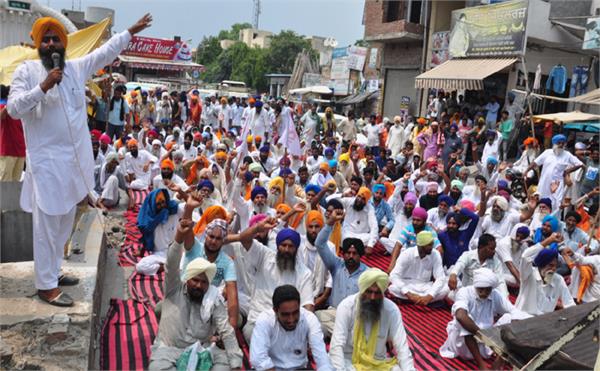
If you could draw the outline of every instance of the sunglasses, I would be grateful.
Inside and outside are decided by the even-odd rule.
[[[61,41],[59,37],[57,36],[45,36],[42,38],[42,42],[47,43],[49,43],[51,40],[53,43],[57,43]]]

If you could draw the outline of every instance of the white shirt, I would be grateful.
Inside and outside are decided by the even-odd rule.
[[[326,175],[324,175],[320,172],[318,172],[312,176],[309,183],[318,185],[318,186],[322,187],[329,181],[334,179],[328,171]]]
[[[463,286],[468,286],[473,284],[473,278],[475,270],[483,267],[488,268],[495,273],[499,281],[498,289],[503,293],[508,294],[503,274],[502,264],[496,254],[490,259],[488,259],[481,263],[478,256],[478,250],[471,250],[463,252],[449,273],[459,275],[462,273],[462,279],[461,281]]]
[[[481,233],[488,233],[494,236],[496,239],[500,239],[506,236],[509,236],[515,224],[519,223],[521,217],[520,213],[513,211],[509,209],[505,214],[503,218],[499,222],[495,222],[491,217],[491,215],[486,215],[483,219],[481,226]]]
[[[495,140],[490,145],[489,141],[486,141],[482,154],[481,161],[484,165],[489,157],[493,157],[497,160],[501,159],[500,158],[499,154],[500,148],[500,144],[502,140],[502,136],[497,133]]]
[[[519,242],[519,247],[516,251],[512,249],[512,239],[510,236],[506,236],[497,241],[496,252],[499,258],[503,264],[503,269],[506,274],[511,274],[511,273],[506,266],[506,262],[512,262],[518,270],[521,263],[523,248],[522,249],[523,244]]]
[[[401,150],[405,143],[407,138],[406,139],[404,128],[402,125],[393,124],[389,130],[387,142],[386,147],[391,149],[393,156],[397,155]]]
[[[474,286],[468,286],[458,290],[455,297],[455,301],[452,307],[452,315],[456,317],[456,312],[460,309],[464,309],[479,328],[484,329],[492,327],[494,323],[494,317],[516,312],[515,308],[506,297],[502,295],[500,291],[495,288],[485,300],[480,299]]]
[[[550,283],[544,284],[538,268],[532,265],[533,261],[537,255],[544,247],[540,243],[530,247],[523,252],[520,268],[519,267],[521,281],[520,285],[519,294],[515,304],[517,308],[532,315],[538,315],[553,312],[560,298],[564,308],[576,305],[563,278],[558,274],[554,274]]]
[[[553,181],[558,181],[563,185],[563,174],[565,170],[571,167],[581,165],[581,161],[571,153],[565,150],[558,156],[554,153],[553,149],[547,149],[535,159],[535,163],[539,166],[543,166],[538,184],[538,191],[540,195],[540,198],[550,197],[552,198],[553,193],[550,188]]]
[[[86,56],[66,61],[61,83],[44,93],[39,85],[46,79],[48,73],[39,60],[26,61],[17,67],[14,73],[7,105],[8,114],[13,118],[22,120],[27,152],[27,163],[21,198],[21,207],[26,211],[31,211],[34,203],[44,212],[50,215],[65,215],[94,188],[94,164],[91,142],[87,122],[87,106],[85,102],[85,83],[94,72],[113,61],[132,37],[127,30],[114,36],[106,43]]]
[[[178,207],[177,213],[169,216],[166,222],[158,225],[154,231],[154,250],[153,254],[159,256],[166,258],[169,245],[173,242],[177,227],[179,224],[179,220],[183,214],[184,208],[184,204],[179,204]]]
[[[593,280],[590,284],[582,297],[582,301],[587,303],[593,301],[600,299],[600,275],[596,273]],[[595,255],[585,256],[575,253],[573,257],[575,262],[582,265],[592,265],[596,272],[600,272],[600,255]],[[579,287],[575,288],[578,289]]]
[[[427,211],[428,215],[428,219],[427,221],[438,233],[441,231],[446,229],[446,214],[442,216],[443,215],[440,215],[438,207],[437,207],[430,209]]]
[[[304,114],[300,120],[304,125],[303,136],[306,140],[309,146],[317,133],[318,124],[319,122],[311,117],[311,111],[309,110]]]
[[[273,310],[264,311],[258,318],[253,330],[250,351],[250,361],[253,367],[258,370],[276,369],[281,370],[289,370],[306,369],[308,362],[308,344],[318,370],[333,370],[326,350],[320,323],[313,313],[300,307],[300,318],[295,329],[291,331],[285,330],[279,323]]]
[[[262,312],[272,309],[272,296],[276,288],[282,285],[289,284],[295,286],[300,293],[301,301],[301,306],[309,305],[313,305],[313,295],[311,273],[298,259],[294,271],[281,271],[278,267],[276,261],[276,252],[270,249],[259,242],[254,240],[246,256],[249,271],[257,270],[254,279],[255,286],[251,299],[248,317],[248,323],[254,323]]]
[[[162,174],[158,174],[160,175],[155,176],[152,183],[154,189],[166,189],[168,192],[171,199],[174,199],[175,193],[168,188],[165,184],[162,178]],[[183,179],[176,174],[173,174],[171,181],[182,189],[185,193],[189,188]]]
[[[356,235],[359,234],[369,234],[369,239],[366,246],[373,247],[377,241],[379,235],[378,224],[373,206],[368,201],[362,210],[358,211],[352,206],[355,200],[355,197],[343,197],[338,199],[344,206],[346,213],[342,227],[343,238],[346,238],[350,234]],[[339,194],[328,197],[328,199],[339,197]]]
[[[144,171],[144,167],[148,164],[154,163],[158,160],[156,158],[144,149],[139,149],[137,158],[132,156],[131,152],[127,152],[125,156],[125,166],[126,174],[134,174],[136,180],[142,181],[149,186],[151,182],[151,166],[148,166],[147,171]]]
[[[254,137],[258,135],[265,139],[265,133],[271,133],[271,124],[270,126],[268,115],[266,111],[263,106],[259,114],[256,113],[256,109],[254,108],[251,110],[248,117],[250,128]]]
[[[411,352],[408,346],[407,338],[400,311],[397,305],[387,298],[384,298],[375,353],[374,358],[381,360],[387,359],[387,353],[386,344],[388,340],[392,342],[395,350],[397,354],[396,359],[401,370],[406,371],[416,370],[415,369]],[[337,308],[334,328],[331,339],[329,355],[333,366],[336,370],[347,370],[345,360],[352,359],[353,345],[353,341],[357,307],[357,298],[359,294],[355,294],[349,296],[340,302]],[[372,324],[368,322],[365,325],[365,334],[370,334]]]
[[[218,121],[222,123],[222,126],[226,131],[230,129],[229,128],[230,120],[233,120],[233,117],[231,107],[227,105],[223,106],[219,104],[219,105],[215,107],[215,111],[217,115]]]
[[[188,160],[195,159],[197,159],[196,158],[198,154],[198,149],[192,145],[190,145],[190,148],[186,150],[184,145],[180,149],[180,150],[183,154],[183,160],[184,162]]]
[[[367,137],[367,146],[370,147],[379,146],[379,137],[380,129],[379,125],[375,124],[376,125],[368,124],[363,130]]]
[[[430,254],[421,259],[417,248],[412,248],[402,250],[394,267],[390,275],[390,280],[393,286],[397,286],[400,292],[404,295],[411,291],[411,284],[431,284],[427,294],[435,298],[443,288],[445,281],[445,275],[442,263],[442,259],[438,250],[433,249]],[[431,282],[432,275],[435,281]]]

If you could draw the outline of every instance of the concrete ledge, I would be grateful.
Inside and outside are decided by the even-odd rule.
[[[2,358],[1,369],[11,369],[86,370],[92,368],[97,349],[95,340],[100,332],[99,313],[104,277],[103,273],[106,253],[102,222],[96,210],[92,209],[82,216],[72,237],[72,244],[77,244],[81,249],[81,254],[75,254],[63,262],[63,273],[79,277],[80,285],[61,288],[77,302],[71,308],[62,308],[49,305],[43,302],[37,297],[34,285],[34,265],[33,261],[0,264],[0,324],[2,343]]]

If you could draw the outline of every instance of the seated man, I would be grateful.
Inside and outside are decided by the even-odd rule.
[[[449,212],[449,209],[453,207],[455,203],[454,199],[449,196],[445,194],[440,194],[438,197],[438,206],[430,209],[427,211],[428,215],[428,224],[430,224],[438,234],[442,231],[446,229],[446,218]]]
[[[144,149],[139,150],[137,140],[131,138],[127,143],[128,152],[126,153],[124,161],[127,185],[128,185],[130,199],[129,204],[130,209],[133,205],[133,199],[131,190],[145,190],[149,188],[151,184],[151,165],[159,160]]]
[[[114,151],[106,155],[105,162],[100,170],[99,183],[101,189],[101,193],[97,201],[97,206],[104,210],[114,207],[118,205],[120,196],[119,191],[119,180],[118,176],[119,172],[119,163],[118,156]]]
[[[269,216],[275,216],[275,210],[269,207],[267,203],[268,192],[263,186],[255,186],[251,191],[250,200],[245,200],[241,194],[242,184],[246,172],[242,165],[239,173],[238,179],[235,180],[232,192],[232,196],[233,206],[239,216],[240,222],[240,229],[243,230],[247,228],[251,217],[258,214],[265,214]]]
[[[470,250],[463,253],[450,271],[448,283],[449,290],[455,290],[461,286],[468,286],[472,285],[475,270],[483,267],[488,268],[496,274],[498,279],[498,291],[506,297],[508,296],[508,292],[503,274],[502,265],[495,252],[496,248],[496,241],[493,235],[484,233],[479,238],[476,250]],[[462,274],[461,285],[458,284],[458,276]],[[455,293],[450,293],[451,299]]]
[[[445,273],[442,264],[442,258],[438,251],[433,249],[434,237],[432,232],[428,231],[422,231],[417,236],[417,248],[405,249],[402,251],[390,276],[391,285],[389,288],[390,293],[399,298],[403,299],[407,299],[416,304],[421,305],[427,305],[431,302],[444,299]],[[431,280],[433,275],[434,281]]]
[[[250,362],[256,370],[284,370],[305,369],[309,367],[308,350],[308,344],[318,370],[333,370],[325,346],[319,322],[313,313],[300,307],[300,293],[293,285],[284,285],[276,288],[273,294],[273,309],[263,312],[257,319],[252,335],[250,350]]]
[[[586,303],[598,300],[600,299],[600,255],[583,255],[577,252],[573,252],[570,248],[566,248],[562,253],[572,257],[572,271],[570,289],[571,293],[578,303]]]
[[[561,301],[560,309],[566,308],[575,305],[574,301],[562,276],[556,273],[558,265],[558,251],[548,247],[552,244],[562,242],[562,236],[558,233],[552,233],[549,237],[525,250],[523,253],[520,266],[521,284],[518,297],[515,304],[517,308],[532,315],[538,315],[552,312],[557,308],[559,300]]]
[[[469,250],[469,244],[477,228],[479,220],[479,216],[465,207],[459,209],[456,206],[454,211],[448,213],[446,217],[446,230],[439,233],[438,238],[441,243],[441,249],[443,266],[448,269],[454,265],[458,259],[465,251]]]
[[[158,189],[153,191],[145,198],[137,218],[137,226],[142,235],[141,240],[143,244],[142,248],[138,252],[138,256],[144,256],[144,250],[152,254],[142,258],[136,265],[136,270],[140,273],[147,275],[153,275],[157,273],[166,260],[168,247],[172,241],[176,231],[179,219],[183,213],[183,204],[180,208],[176,201],[170,199],[168,192],[164,189]]]
[[[384,184],[379,183],[374,185],[372,189],[373,191],[373,196],[369,203],[374,209],[378,225],[378,233],[380,237],[387,238],[394,227],[395,221],[394,215],[390,206],[384,198],[386,193],[386,189]]]
[[[171,198],[175,198],[176,192],[172,189],[183,191],[181,192],[186,192],[189,187],[181,177],[174,173],[175,165],[172,160],[166,158],[161,162],[160,167],[160,174],[155,176],[153,180],[153,189],[167,189]]]
[[[520,284],[520,276],[519,269],[523,252],[528,246],[527,241],[530,235],[530,231],[526,224],[519,223],[514,226],[510,235],[499,240],[497,246],[497,254],[503,264],[504,277],[505,281],[508,286],[518,288]]]
[[[194,222],[189,219],[182,219],[178,227],[174,242],[170,246],[165,267],[164,299],[162,305],[162,312],[157,336],[152,347],[149,370],[156,370],[175,369],[178,359],[188,347],[199,341],[201,345],[208,348],[214,340],[213,336],[216,332],[225,348],[224,350],[218,346],[212,347],[211,352],[213,366],[211,370],[224,370],[240,368],[242,364],[242,353],[240,349],[233,329],[228,321],[227,311],[220,296],[218,289],[210,284],[217,270],[215,265],[202,258],[195,259],[188,264],[182,277],[179,269],[179,265],[183,250],[184,236],[193,228]]]
[[[517,318],[523,318],[527,315],[520,314],[504,295],[495,288],[499,283],[497,274],[487,268],[480,268],[475,271],[472,285],[463,287],[457,292],[455,301],[452,307],[453,320],[449,322],[447,328],[448,338],[440,349],[440,355],[447,358],[474,359],[480,369],[489,369],[484,359],[491,357],[492,351],[484,345],[477,342],[474,336],[479,330],[493,327],[495,316],[503,316],[497,321],[496,325],[509,323],[513,314]],[[499,364],[495,364],[491,369],[499,369]],[[496,361],[502,361],[499,356]]]
[[[376,268],[371,268],[362,273],[358,281],[359,293],[347,297],[339,304],[336,316],[335,325],[330,346],[330,356],[333,367],[337,370],[379,370],[400,369],[404,371],[415,370],[412,355],[409,348],[400,310],[396,304],[384,297],[384,293],[389,283],[388,275]],[[392,342],[395,357],[389,359],[386,344]]]

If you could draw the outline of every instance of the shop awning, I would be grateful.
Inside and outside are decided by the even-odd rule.
[[[203,71],[205,66],[191,62],[175,61],[131,56],[125,56],[121,55],[117,58],[123,63],[126,63],[129,67],[136,68],[140,68],[156,70],[188,71],[196,70]]]
[[[346,97],[343,99],[336,102],[337,104],[344,105],[349,105],[358,104],[364,102],[365,100],[378,98],[379,94],[378,90],[370,92],[366,91],[353,95]]]
[[[570,112],[564,112],[545,114],[538,115],[534,115],[533,118],[534,122],[543,121],[559,121],[564,123],[577,122],[596,122],[600,121],[600,115],[593,114],[577,111]]]
[[[309,93],[320,94],[325,94],[325,95],[333,93],[331,89],[329,87],[325,86],[310,86],[312,87],[307,87],[303,88],[293,89],[288,92],[290,94],[297,94],[301,95]]]
[[[567,98],[544,95],[535,93],[531,93],[530,95],[537,98],[543,98],[548,99],[565,102],[570,102],[584,104],[600,105],[600,88],[581,95]],[[527,94],[527,92],[517,89],[513,89],[513,91],[522,94]]]
[[[447,91],[468,89],[466,90],[483,90],[483,79],[497,72],[502,70],[516,62],[517,58],[501,59],[456,59],[450,60],[416,77],[415,84],[415,88],[427,88],[442,89]]]

